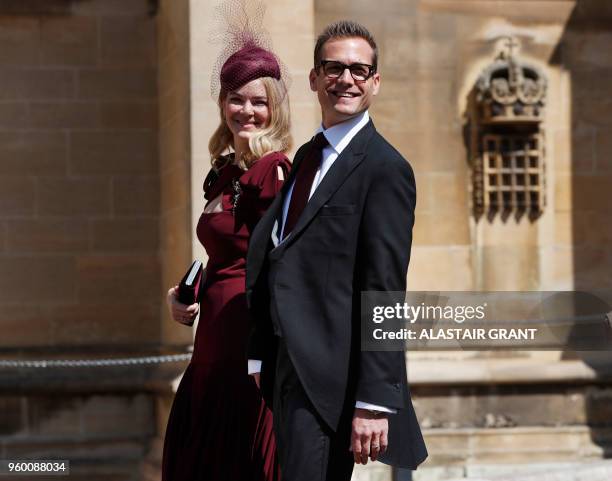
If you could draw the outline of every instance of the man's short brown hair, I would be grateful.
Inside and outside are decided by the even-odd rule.
[[[366,27],[356,22],[348,20],[341,20],[329,24],[318,37],[315,45],[314,54],[314,66],[315,70],[319,68],[321,59],[321,53],[323,46],[327,41],[338,38],[347,38],[355,37],[365,39],[373,50],[372,64],[375,72],[377,70],[378,54],[377,46],[373,36]]]

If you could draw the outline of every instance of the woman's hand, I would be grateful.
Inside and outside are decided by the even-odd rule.
[[[178,285],[169,289],[167,295],[167,304],[172,318],[177,322],[189,326],[193,325],[195,319],[199,311],[199,303],[195,303],[191,305],[184,304],[178,301]]]

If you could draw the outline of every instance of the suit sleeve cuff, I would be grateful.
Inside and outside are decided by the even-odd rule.
[[[398,410],[390,408],[373,404],[360,401],[356,401],[356,403],[355,407],[357,408],[370,410],[388,413],[392,414],[396,414]]]
[[[260,360],[255,360],[249,359],[248,362],[248,373],[249,375],[258,373],[261,371],[261,367],[262,361]]]

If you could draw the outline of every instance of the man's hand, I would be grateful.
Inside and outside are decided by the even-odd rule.
[[[378,458],[379,454],[384,453],[388,445],[388,421],[386,413],[374,414],[365,409],[356,408],[354,414],[352,422],[351,448],[353,452],[354,458],[356,464],[367,464],[369,456],[374,462]]]
[[[259,373],[254,373],[250,375],[253,377],[258,388],[261,389],[260,382],[260,373],[258,372]]]

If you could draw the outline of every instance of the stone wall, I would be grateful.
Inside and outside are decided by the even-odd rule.
[[[568,189],[559,189],[558,217],[564,220],[571,219],[571,236],[563,238],[559,243],[572,249],[573,263],[571,274],[575,281],[576,288],[582,289],[609,288],[612,284],[612,213],[609,207],[609,191],[612,181],[612,117],[610,113],[612,106],[612,54],[599,46],[608,44],[612,38],[612,6],[608,2],[578,1],[567,23],[554,61],[569,72],[571,79],[569,102],[571,102],[571,129],[564,139],[566,143],[559,160],[563,167],[563,177],[570,177]]]
[[[154,406],[151,397],[143,393],[123,394],[107,394],[49,393],[42,392],[25,396],[0,396],[0,434],[2,441],[0,452],[2,459],[33,459],[37,460],[54,459],[64,459],[70,461],[70,479],[80,481],[90,480],[111,481],[135,481],[139,479],[138,466],[146,451],[146,441],[153,435],[154,429],[152,422]],[[24,479],[16,478],[9,477],[5,479]]]
[[[157,63],[155,18],[150,16],[147,1],[134,0],[118,3],[99,1],[64,2],[66,11],[50,15],[39,9],[39,3],[24,1],[19,14],[8,15],[0,4],[0,233],[0,308],[4,348],[82,346],[94,344],[125,345],[159,342],[159,324],[149,321],[159,315],[159,185],[157,139]]]
[[[0,319],[2,358],[92,357],[139,352],[159,346],[162,339],[160,316],[160,169],[158,159],[158,63],[156,19],[147,0],[87,0],[45,1],[0,2]],[[146,383],[154,376],[149,372],[89,368],[62,370],[48,369],[0,371],[0,458],[60,458],[72,460],[72,479],[137,480],[139,463],[155,430],[155,405]],[[129,379],[130,387],[117,385]]]

